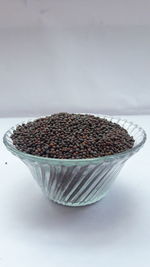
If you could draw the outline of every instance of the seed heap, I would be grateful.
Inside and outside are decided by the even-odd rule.
[[[13,143],[18,150],[34,155],[51,158],[68,159],[75,159],[94,158],[102,156],[111,155],[117,153],[122,152],[133,147],[134,141],[133,137],[129,136],[128,132],[123,128],[117,124],[101,118],[90,115],[75,114],[63,113],[53,114],[53,115],[42,118],[36,119],[35,121],[20,125],[14,130],[11,136]]]

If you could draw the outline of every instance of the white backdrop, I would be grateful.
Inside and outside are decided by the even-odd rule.
[[[61,111],[84,112],[93,112],[115,114],[150,114],[150,77],[149,73],[150,67],[150,15],[149,17],[150,4],[149,0],[134,0],[128,1],[116,0],[31,0],[0,0],[0,116],[26,116],[41,115]]]
[[[0,117],[37,116],[61,111],[84,112],[92,112],[112,114],[150,114],[150,0],[0,0]],[[86,208],[73,209],[58,206],[45,200],[42,194],[33,180],[25,165],[5,149],[2,140],[3,134],[13,125],[23,120],[16,118],[7,119],[0,118],[0,252],[0,267],[42,267],[44,261],[44,267],[56,267],[61,266],[70,267],[107,266],[150,267],[150,216],[149,209],[150,197],[149,158],[150,142],[148,142],[140,152],[128,162],[120,174],[116,183],[104,201]],[[124,117],[142,126],[150,136],[150,116],[125,116]]]

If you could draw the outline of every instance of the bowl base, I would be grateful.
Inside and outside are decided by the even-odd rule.
[[[74,202],[76,203],[68,202],[59,201],[57,200],[48,198],[48,200],[49,200],[57,204],[70,207],[82,207],[92,205],[97,202],[101,200],[106,196],[107,192],[104,193],[104,194],[99,197],[101,198],[96,199],[96,200],[84,202]]]

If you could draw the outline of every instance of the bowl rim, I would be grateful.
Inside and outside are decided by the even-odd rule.
[[[141,148],[144,144],[147,138],[147,136],[145,130],[137,124],[117,116],[113,116],[101,114],[91,113],[73,113],[75,114],[92,115],[109,120],[117,120],[117,122],[114,122],[119,124],[119,121],[123,121],[125,125],[125,123],[131,124],[134,128],[134,129],[138,128],[139,132],[140,130],[143,135],[142,139],[137,145],[133,146],[133,148],[125,150],[125,151],[111,155],[98,157],[94,158],[78,159],[67,159],[51,158],[34,155],[24,152],[21,151],[16,148],[10,140],[12,140],[8,135],[11,131],[15,130],[17,126],[22,124],[25,123],[32,122],[37,119],[46,117],[51,115],[51,114],[43,116],[38,117],[33,119],[20,122],[20,123],[13,126],[6,131],[3,137],[3,142],[7,149],[14,154],[21,157],[22,158],[27,158],[31,160],[43,161],[44,162],[61,163],[94,163],[99,162],[104,160],[108,161],[127,156],[125,155],[133,154]]]

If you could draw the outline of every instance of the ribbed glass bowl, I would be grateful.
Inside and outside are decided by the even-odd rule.
[[[48,199],[63,205],[72,206],[84,206],[98,201],[104,197],[109,190],[111,185],[117,176],[126,161],[142,147],[146,140],[146,133],[142,128],[135,124],[119,118],[115,118],[108,116],[92,114],[99,117],[104,118],[110,121],[117,123],[128,131],[129,135],[133,136],[135,142],[133,148],[121,153],[118,153],[113,155],[89,159],[59,159],[47,158],[33,155],[22,152],[15,148],[12,141],[11,136],[17,125],[6,132],[3,138],[3,141],[9,151],[13,154],[21,159],[29,168],[34,178],[37,182]]]

